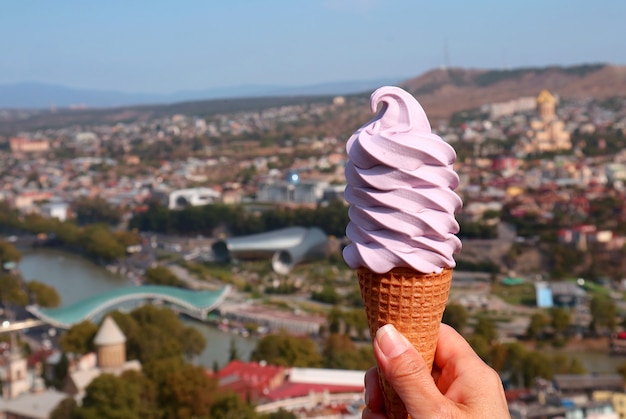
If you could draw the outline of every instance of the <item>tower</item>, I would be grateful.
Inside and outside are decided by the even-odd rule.
[[[547,90],[543,89],[540,93],[537,98],[537,105],[540,118],[544,121],[549,121],[555,119],[555,110],[556,100],[552,94]]]
[[[126,359],[126,351],[125,344],[127,339],[119,327],[111,317],[106,317],[94,339],[94,343],[96,347],[99,367],[103,369],[112,368],[118,368],[124,366]]]
[[[6,399],[12,399],[29,390],[27,364],[26,358],[20,353],[14,334],[16,332],[12,332],[11,337],[11,351],[5,365],[5,369],[2,382],[2,397]]]

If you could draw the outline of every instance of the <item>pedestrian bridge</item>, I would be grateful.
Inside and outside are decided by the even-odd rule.
[[[204,321],[208,313],[220,305],[224,300],[230,291],[231,287],[227,286],[214,291],[205,290],[199,291],[166,286],[152,285],[143,285],[118,288],[111,291],[97,294],[63,307],[55,308],[43,308],[33,305],[27,307],[28,311],[39,319],[55,327],[69,329],[73,325],[84,320],[91,320],[111,308],[122,303],[132,301],[156,301],[170,303],[182,312],[190,316]]]

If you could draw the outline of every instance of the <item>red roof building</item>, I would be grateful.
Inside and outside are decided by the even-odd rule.
[[[233,360],[216,374],[219,381],[219,388],[232,391],[238,395],[244,400],[254,403],[261,399],[266,398],[269,393],[282,385],[285,379],[285,367],[268,365],[263,363],[251,362],[245,362],[237,360]]]

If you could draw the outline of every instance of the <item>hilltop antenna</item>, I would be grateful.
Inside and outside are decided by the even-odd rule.
[[[448,39],[446,38],[444,38],[443,54],[444,62],[442,69],[445,70],[450,67],[449,56]]]

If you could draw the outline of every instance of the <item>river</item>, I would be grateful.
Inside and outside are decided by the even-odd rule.
[[[22,251],[22,260],[20,264],[20,269],[25,280],[37,280],[56,288],[62,299],[62,305],[71,303],[99,292],[103,292],[130,284],[127,280],[111,273],[103,268],[75,255],[65,252],[43,249]],[[212,368],[216,362],[221,368],[228,362],[229,350],[233,340],[241,359],[248,360],[250,355],[256,344],[256,339],[226,333],[206,324],[188,319],[183,319],[183,323],[195,327],[205,338],[207,343],[204,351],[195,362],[207,368]],[[581,361],[588,372],[599,373],[616,372],[617,368],[626,363],[626,357],[610,356],[607,351],[568,352],[562,351],[570,357],[576,357]],[[554,353],[559,351],[552,350],[548,352]]]
[[[34,250],[22,250],[22,259],[18,267],[26,281],[35,280],[44,283],[55,288],[62,299],[61,305],[67,305],[100,292],[105,292],[120,287],[128,286],[129,282],[124,278],[111,273],[105,269],[82,258],[72,254],[55,250],[41,249]],[[198,364],[211,369],[217,363],[221,368],[228,362],[231,340],[235,344],[241,359],[247,360],[256,344],[255,338],[248,338],[223,332],[212,326],[188,319],[182,318],[183,322],[196,328],[206,339],[206,347],[202,354],[194,361]]]

